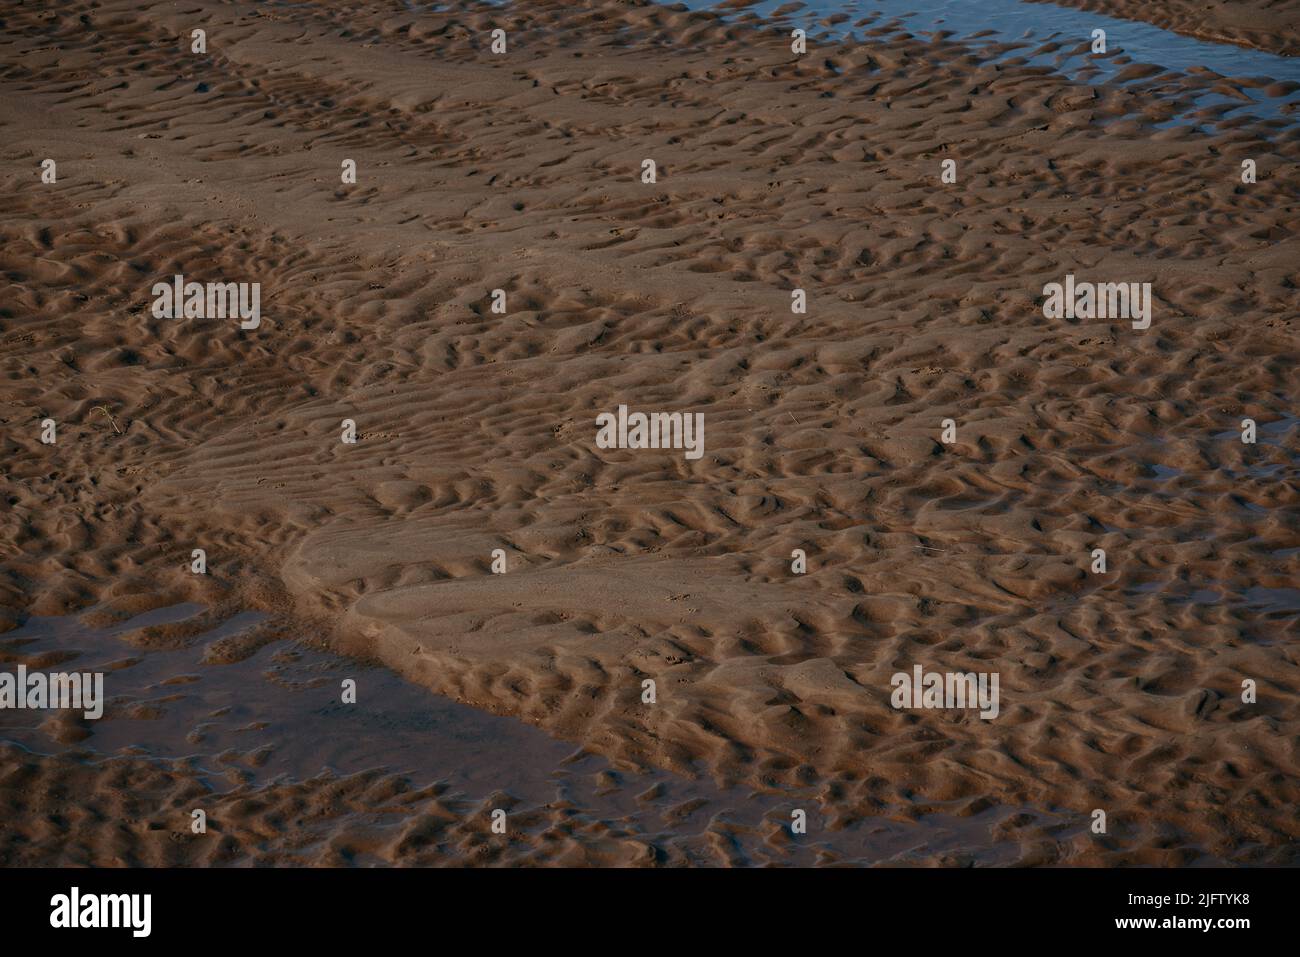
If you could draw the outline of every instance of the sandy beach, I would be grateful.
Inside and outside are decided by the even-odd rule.
[[[1089,67],[1089,36],[974,41],[917,31],[868,5],[791,52],[792,9],[759,18],[742,3],[711,12],[632,1],[443,4],[77,0],[61,6],[0,2],[0,177],[0,668],[104,670],[108,709],[100,721],[0,710],[0,867],[45,864],[1150,865],[1300,864],[1300,533],[1297,518],[1300,119],[1297,76],[1171,68],[1111,54]],[[1226,14],[1188,30],[1191,3],[1097,5],[1098,10],[1277,53],[1296,50],[1295,4],[1252,3],[1248,29]],[[997,674],[998,712],[895,706],[894,675]],[[700,448],[602,447],[597,417],[620,410],[703,416]],[[1149,327],[1126,316],[1047,315],[1045,287],[1067,282],[1150,284]],[[156,283],[258,283],[257,319],[161,316]],[[364,718],[338,713],[340,682],[351,677]],[[450,727],[467,748],[427,753]],[[511,811],[509,835],[491,832],[494,808]],[[195,806],[206,808],[207,834],[190,833]]]

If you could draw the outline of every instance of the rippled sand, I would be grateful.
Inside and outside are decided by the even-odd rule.
[[[504,11],[468,3],[416,14],[400,3],[106,3],[2,4],[0,255],[0,600],[7,624],[96,609],[82,624],[98,628],[183,601],[202,607],[191,619],[132,632],[132,656],[198,646],[213,627],[251,609],[469,705],[517,717],[603,760],[777,795],[809,790],[816,827],[1029,809],[1027,827],[982,824],[980,861],[1090,864],[1297,863],[1300,675],[1294,653],[1297,616],[1297,126],[1287,117],[1156,129],[1206,89],[1289,88],[1278,78],[1173,77],[1135,63],[1120,86],[1087,86],[950,42],[867,26],[861,43],[791,55],[788,35],[643,3],[532,2]],[[128,753],[108,765],[4,747],[2,863],[152,863],[198,779]],[[387,808],[419,833],[419,814],[448,815],[440,859],[473,861],[485,822],[462,808],[421,811],[364,779],[346,786],[252,783],[217,845],[191,846],[181,862],[239,861],[320,839],[350,848],[349,813],[301,824],[312,807]],[[1065,277],[1153,283],[1154,322],[1142,333],[1125,321],[1044,319],[1042,287]],[[200,280],[261,282],[262,324],[153,318],[150,286],[178,272]],[[914,667],[1001,674],[1000,717],[890,707],[891,675]],[[594,418],[618,407],[705,414],[706,454],[597,448]],[[651,863],[683,858],[619,845],[571,828],[572,862]],[[419,844],[380,843],[306,860],[420,861]],[[113,810],[79,820],[76,853],[48,818],[94,798]],[[554,860],[537,834],[490,859]],[[489,30],[509,30],[509,54],[491,55]],[[39,183],[43,158],[58,158],[58,183]],[[190,574],[191,549],[207,550],[208,575]],[[1259,422],[1258,445],[1238,440],[1244,417]],[[1107,810],[1109,833],[1087,831],[1094,809]],[[941,160],[957,161],[958,183],[939,183]],[[207,30],[207,54],[189,52],[193,28]],[[790,313],[794,287],[808,291],[807,314]],[[44,418],[58,422],[57,445],[40,443]],[[357,184],[340,183],[342,160],[356,160]],[[1242,159],[1258,163],[1258,183],[1241,183]],[[1107,573],[1088,571],[1095,548],[1107,550]],[[339,442],[343,419],[356,421],[357,444]],[[808,574],[791,573],[793,550],[807,552]],[[1258,682],[1258,703],[1240,701],[1244,679]],[[8,642],[3,661],[24,661],[23,642]],[[643,159],[657,161],[658,182],[641,182]],[[492,550],[505,551],[507,574],[491,574]],[[506,314],[490,311],[492,289],[506,291]],[[736,864],[720,838],[708,859]]]

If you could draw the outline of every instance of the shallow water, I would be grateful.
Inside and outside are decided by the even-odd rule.
[[[944,33],[982,49],[992,61],[1014,61],[1049,67],[1075,79],[1091,83],[1110,82],[1131,63],[1153,63],[1175,73],[1202,74],[1207,70],[1225,77],[1300,82],[1300,64],[1294,59],[1233,45],[1204,41],[1147,24],[1055,5],[1006,0],[813,0],[801,4],[764,0],[740,11],[725,9],[716,11],[736,20],[752,16],[769,23],[804,27],[811,36],[869,41],[864,32],[892,23],[914,35]],[[1243,89],[1243,99],[1210,91],[1194,97],[1188,108],[1158,127],[1176,126],[1201,119],[1190,114],[1205,110],[1223,117],[1247,116],[1284,119],[1290,124],[1300,123],[1295,111],[1300,104],[1300,91],[1272,97],[1260,89]],[[1107,54],[1094,55],[1089,51],[1093,29],[1106,30]],[[684,0],[690,9],[715,9],[715,0]],[[1016,44],[1013,50],[992,50],[992,44]],[[799,6],[778,19],[772,14]],[[828,24],[836,15],[848,18]]]
[[[239,661],[221,664],[213,645],[264,623],[264,615],[241,613],[177,648],[142,648],[128,640],[142,628],[183,621],[203,611],[197,604],[155,610],[107,628],[87,628],[74,618],[34,617],[0,637],[0,670],[14,671],[19,663],[44,672],[105,671],[106,712],[100,720],[79,722],[87,738],[62,744],[49,732],[50,711],[0,710],[0,738],[32,751],[87,761],[87,755],[125,755],[186,764],[215,792],[328,776],[337,778],[375,769],[407,776],[416,787],[439,783],[473,806],[502,793],[530,807],[569,801],[583,819],[617,824],[651,843],[691,843],[692,836],[725,833],[732,857],[747,864],[809,864],[819,861],[910,863],[940,856],[982,864],[1012,863],[1020,851],[1014,843],[994,839],[992,831],[1011,821],[1067,841],[1085,830],[1084,822],[1022,808],[992,806],[973,815],[926,814],[915,821],[878,817],[841,822],[810,793],[759,793],[656,770],[623,769],[512,718],[492,714],[437,696],[390,673],[283,637]],[[791,811],[798,807],[808,812],[808,835],[790,834]],[[343,679],[356,680],[356,705],[341,702]]]
[[[1244,47],[1193,38],[1148,23],[1044,3],[1030,3],[1017,0],[764,0],[739,8],[710,0],[678,0],[665,6],[715,12],[727,20],[780,29],[805,28],[810,38],[875,42],[866,32],[886,28],[921,36],[938,35],[967,43],[975,54],[992,62],[1044,66],[1083,83],[1111,83],[1127,67],[1137,63],[1158,65],[1168,71],[1158,78],[1168,84],[1168,96],[1179,105],[1171,117],[1151,125],[1161,129],[1182,126],[1204,128],[1226,119],[1253,118],[1279,121],[1285,128],[1300,126],[1300,90],[1273,95],[1263,88],[1271,83],[1300,83],[1300,60]],[[1191,94],[1173,82],[1188,75],[1211,81],[1221,78],[1249,81],[1250,86],[1233,85],[1233,94],[1207,89]],[[1106,54],[1091,54],[1092,30],[1106,31]],[[444,4],[406,0],[411,11],[443,9]],[[513,0],[484,0],[507,7]]]

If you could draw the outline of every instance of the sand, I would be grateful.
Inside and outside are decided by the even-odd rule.
[[[1197,94],[1293,85],[1128,67],[1125,86],[1091,86],[882,25],[861,30],[866,42],[791,55],[788,35],[643,3],[529,3],[507,12],[466,3],[419,15],[398,4],[103,3],[4,4],[0,122],[6,142],[0,282],[0,600],[9,629],[34,616],[81,615],[94,628],[186,601],[206,609],[191,620],[135,635],[138,655],[192,646],[218,624],[250,610],[465,704],[520,719],[602,760],[773,794],[812,789],[817,827],[1025,808],[1066,821],[1061,833],[987,831],[1019,864],[1297,863],[1300,673],[1294,658],[1300,542],[1296,526],[1297,135],[1293,123],[1197,118],[1203,129],[1156,127]],[[309,829],[269,807],[335,799],[311,783],[265,784],[223,809],[226,849],[182,852],[147,820],[172,828],[196,778],[125,754],[102,766],[70,753],[31,755],[7,748],[1,767],[7,819],[25,821],[4,863],[223,863],[346,834],[351,814]],[[1153,283],[1153,325],[1043,317],[1042,288],[1066,276]],[[892,708],[890,677],[914,667],[1000,674],[1001,715]],[[179,273],[198,280],[261,282],[261,324],[153,317],[151,285]],[[597,448],[595,417],[618,408],[704,413],[705,453]],[[394,812],[447,818],[437,861],[473,862],[484,821],[418,792]],[[666,863],[672,856],[577,834],[569,863]],[[111,808],[82,822],[75,848],[41,819],[68,789]],[[489,860],[557,863],[538,827]],[[431,862],[422,845],[365,842],[362,862]],[[338,798],[363,815],[380,806],[367,777]],[[489,30],[509,30],[508,54],[491,55]],[[1242,418],[1258,420],[1260,442],[1239,441]],[[1085,831],[1096,808],[1113,823],[1105,835]],[[941,160],[956,159],[959,183],[939,183]],[[43,158],[58,160],[58,182],[40,183]],[[193,28],[207,30],[207,54],[189,52]],[[207,574],[191,573],[193,548],[207,550]],[[789,309],[794,287],[808,293],[806,315]],[[1089,571],[1095,548],[1107,550],[1107,573]],[[357,183],[339,182],[343,160],[356,160]],[[57,421],[57,443],[41,443],[43,419]],[[1258,183],[1240,182],[1245,158],[1257,162]]]
[[[1054,0],[1060,5],[1071,6],[1115,17],[1149,22],[1173,31],[1216,42],[1233,43],[1293,57],[1300,54],[1300,2],[1293,0],[1180,0]]]
[[[381,666],[371,666],[294,639],[276,619],[246,611],[196,634],[204,608],[189,603],[93,626],[94,615],[33,617],[0,638],[0,661],[28,667],[105,673],[112,694],[98,720],[70,711],[0,709],[0,814],[0,863],[9,867],[45,863],[124,866],[269,866],[503,865],[616,866],[1004,865],[1041,858],[1044,848],[1083,845],[1087,828],[1069,816],[994,805],[908,817],[876,815],[863,819],[831,814],[821,825],[817,787],[807,785],[773,791],[717,787],[708,776],[623,768],[519,721],[438,697]],[[795,839],[791,831],[793,809],[813,814],[815,828]],[[340,701],[341,678],[357,682],[356,704]],[[492,832],[493,812],[505,812],[506,835]],[[193,636],[184,642],[165,639],[182,631]],[[206,815],[196,831],[194,811]]]

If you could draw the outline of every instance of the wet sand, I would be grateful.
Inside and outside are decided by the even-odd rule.
[[[153,739],[121,713],[93,729],[12,727],[1,763],[5,863],[475,863],[1296,863],[1300,675],[1292,651],[1297,621],[1296,178],[1300,142],[1292,108],[1260,121],[1196,103],[1258,89],[1293,102],[1290,81],[1123,67],[1121,82],[1091,84],[941,37],[913,37],[884,16],[855,43],[791,55],[788,32],[635,2],[412,10],[401,4],[108,3],[47,10],[6,2],[0,117],[6,139],[0,281],[0,590],[7,666],[31,653],[32,619],[79,615],[87,635],[187,602],[188,618],[94,639],[95,655],[122,643],[125,710],[161,708]],[[417,684],[435,717],[449,700],[541,728],[565,759],[539,746],[535,786],[508,777],[532,739],[470,723],[505,747],[421,770],[381,742],[382,713],[354,727],[295,690],[273,704],[279,728],[338,728],[340,750],[203,722],[215,698],[149,705],[176,677],[265,701],[265,671],[287,670],[295,686],[347,665],[287,648],[302,638]],[[262,324],[154,318],[150,287],[177,273],[202,280],[261,282]],[[891,675],[914,667],[1001,674],[1001,715],[891,708]],[[1043,317],[1042,289],[1065,276],[1153,283],[1153,324]],[[594,418],[619,406],[705,414],[706,453],[598,448]],[[630,825],[588,779],[609,769],[667,783]],[[705,819],[660,825],[689,788],[752,822],[743,839]],[[513,786],[527,825],[494,843],[483,809]],[[188,841],[181,812],[200,795],[223,825],[219,840]],[[819,828],[798,842],[786,834],[790,794],[813,794]],[[554,772],[581,748],[577,809],[553,805]],[[509,53],[489,53],[495,26],[509,29]],[[1243,417],[1259,421],[1258,444],[1238,440]],[[58,158],[58,183],[39,183],[44,157]],[[1086,831],[1096,808],[1113,822],[1105,836]],[[791,289],[808,290],[807,314],[790,313]],[[337,768],[334,783],[303,776],[317,763]],[[207,575],[190,573],[191,549],[207,550]],[[957,160],[958,184],[938,182],[945,158]],[[208,53],[189,52],[194,27],[207,30]],[[1105,575],[1088,570],[1094,548],[1110,556]],[[1241,183],[1242,159],[1258,163],[1259,182]],[[343,419],[357,423],[357,444],[339,442]],[[356,160],[357,183],[340,183],[342,160]],[[807,574],[791,573],[792,550],[807,552]],[[1258,682],[1258,702],[1241,702],[1242,680]]]
[[[243,865],[409,865],[538,864],[622,866],[996,865],[1018,863],[1029,848],[1084,845],[1083,826],[1069,817],[990,805],[955,815],[941,810],[918,817],[845,816],[813,786],[779,789],[717,788],[708,777],[614,766],[526,724],[435,696],[393,674],[291,639],[261,614],[238,615],[183,646],[140,653],[154,628],[200,616],[199,605],[153,611],[108,628],[90,628],[75,618],[35,618],[0,638],[0,662],[13,666],[106,673],[112,694],[101,719],[84,721],[77,713],[0,710],[4,770],[0,867],[47,863],[140,866]],[[508,837],[489,830],[495,810],[507,813]],[[356,704],[342,702],[342,680],[356,681]],[[204,834],[190,828],[196,808],[208,815]],[[796,835],[793,812],[802,810],[810,824]]]
[[[1056,0],[1058,3],[1121,18],[1146,21],[1171,30],[1210,41],[1240,44],[1293,57],[1300,55],[1300,4],[1294,0],[1236,0],[1208,3],[1191,0],[1159,0],[1153,3],[1142,0]],[[1029,0],[1040,3],[1048,0]]]

